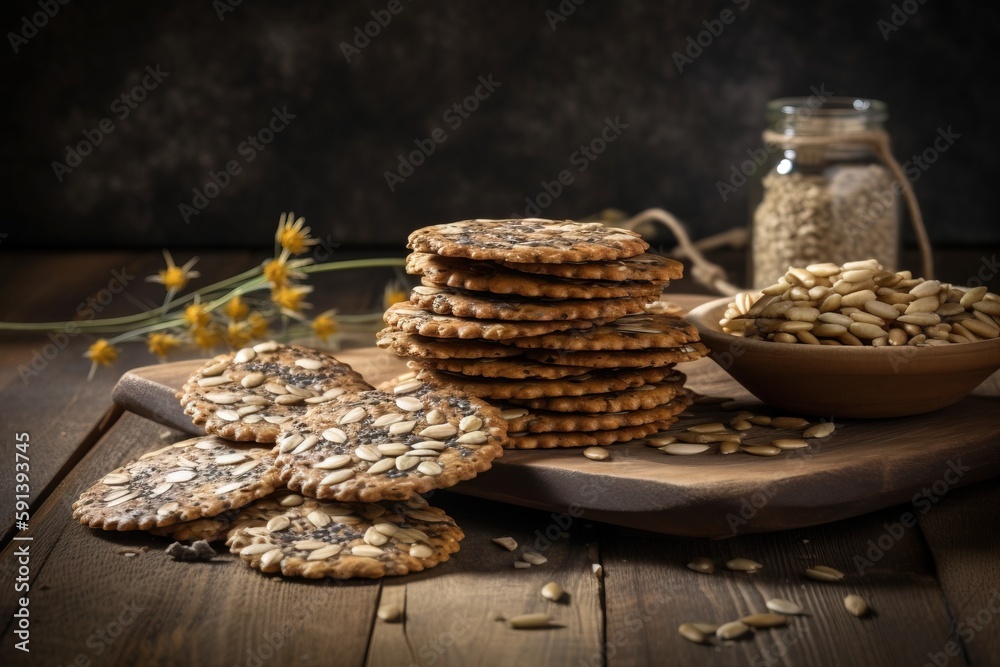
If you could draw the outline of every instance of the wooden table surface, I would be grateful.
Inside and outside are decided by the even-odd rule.
[[[112,407],[109,392],[122,371],[151,362],[143,345],[127,345],[115,366],[87,382],[86,335],[0,334],[0,492],[5,496],[0,527],[0,665],[574,665],[1000,665],[1000,490],[994,480],[956,489],[931,479],[927,494],[907,504],[831,524],[791,531],[709,540],[672,537],[437,491],[431,501],[454,517],[467,533],[460,552],[445,564],[420,574],[380,581],[299,581],[259,575],[225,552],[209,563],[176,562],[162,552],[169,541],[141,533],[100,533],[73,522],[69,505],[89,484],[127,459],[182,437],[180,433]],[[59,254],[1,252],[0,321],[67,319],[97,305],[102,317],[131,313],[163,297],[157,286],[141,282],[161,266],[159,253],[110,252]],[[764,609],[764,600],[774,597],[796,599],[808,612],[782,628],[756,631],[751,638],[699,647],[680,638],[676,628],[683,622],[724,622]],[[337,305],[344,313],[378,310],[387,271],[373,271],[360,280],[358,274],[320,277],[313,300],[317,311]],[[201,253],[202,285],[260,262],[261,252]],[[981,251],[940,253],[940,278],[963,283],[988,261]],[[713,576],[691,572],[684,564],[699,554],[721,562],[741,555],[765,564],[757,575],[718,570]],[[525,570],[512,568],[513,556],[490,541],[506,534],[544,554],[548,562]],[[516,631],[493,617],[529,612],[551,613],[555,628]],[[30,468],[26,489],[15,487],[16,440],[28,433]],[[820,583],[802,577],[805,566],[828,564],[848,573],[842,583]],[[875,612],[860,620],[844,611],[842,598],[856,592],[868,600]],[[377,606],[391,602],[405,606],[405,622],[390,624],[375,618]],[[15,494],[26,491],[31,505],[27,529],[15,529]],[[547,581],[558,581],[570,594],[560,605],[542,599],[538,592]],[[108,288],[115,279],[128,283],[115,295]],[[670,290],[694,291],[687,279]],[[173,359],[204,356],[187,349]],[[28,619],[14,617],[27,601]],[[591,572],[595,562],[603,567],[602,579]]]

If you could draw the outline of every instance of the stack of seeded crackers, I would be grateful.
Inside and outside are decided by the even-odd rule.
[[[422,228],[410,234],[407,271],[422,278],[407,302],[392,305],[385,314],[386,328],[378,334],[378,344],[408,358],[417,378],[436,387],[450,387],[483,399],[499,409],[508,426],[506,447],[522,449],[603,445],[632,440],[668,428],[691,402],[675,364],[706,355],[695,329],[658,300],[665,285],[683,274],[679,262],[644,252],[649,248],[637,233],[593,223],[534,219],[488,220],[479,219]]]
[[[74,517],[86,525],[107,530],[146,530],[180,540],[224,540],[231,550],[259,571],[306,577],[378,577],[422,570],[450,558],[464,534],[443,511],[429,506],[421,493],[453,485],[489,468],[493,459],[501,455],[507,427],[496,408],[455,388],[436,386],[411,376],[399,378],[375,389],[345,363],[316,350],[267,342],[212,359],[193,374],[178,395],[187,414],[209,434],[152,451],[105,475],[73,504]]]

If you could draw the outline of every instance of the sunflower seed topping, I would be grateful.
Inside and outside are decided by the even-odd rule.
[[[354,477],[355,471],[352,469],[343,469],[331,473],[322,479],[319,484],[321,486],[325,486],[338,484],[348,480]]]
[[[404,394],[412,392],[420,388],[423,384],[420,380],[414,379],[410,379],[395,386],[393,389],[394,394]]]
[[[382,474],[396,467],[396,459],[392,457],[388,457],[375,462],[370,465],[367,471],[370,474]]]
[[[437,439],[443,439],[454,435],[457,433],[457,429],[453,424],[445,423],[428,426],[418,433],[422,437]]]
[[[324,470],[330,470],[342,468],[342,467],[351,463],[352,459],[350,455],[345,454],[329,456],[322,461],[313,465],[314,468]]]
[[[353,423],[363,420],[367,415],[366,410],[362,407],[358,406],[353,408],[343,415],[342,415],[338,421],[339,425],[344,425]]]
[[[411,412],[420,410],[424,408],[424,403],[415,397],[403,396],[396,400],[396,404],[398,408],[407,412]]]
[[[266,376],[261,372],[251,372],[242,378],[241,385],[246,388],[254,388],[259,386],[265,382]]]
[[[186,482],[191,480],[197,476],[197,472],[186,469],[181,469],[168,473],[164,478],[165,482],[173,483]]]
[[[432,476],[440,475],[443,471],[442,467],[439,463],[432,461],[423,461],[417,465],[417,471],[425,475]]]
[[[288,517],[284,515],[279,515],[270,519],[266,525],[268,531],[275,532],[282,531],[290,526],[290,521]]]
[[[405,420],[405,415],[398,413],[386,413],[375,419],[372,423],[372,427],[381,427],[390,425]]]

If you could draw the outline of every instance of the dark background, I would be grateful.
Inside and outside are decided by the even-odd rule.
[[[279,211],[295,209],[319,235],[350,248],[402,248],[407,232],[419,226],[465,218],[524,215],[526,203],[567,168],[575,179],[542,215],[579,218],[611,206],[631,213],[662,205],[683,219],[696,237],[747,224],[746,187],[723,202],[715,185],[759,143],[766,101],[777,96],[809,94],[810,88],[884,99],[890,106],[889,130],[900,162],[932,145],[939,128],[951,127],[962,138],[914,183],[935,245],[996,245],[1000,232],[992,206],[997,180],[997,28],[1000,10],[995,3],[871,0],[663,2],[585,2],[554,25],[546,11],[559,12],[560,2],[432,2],[400,0],[402,9],[348,64],[341,47],[390,2],[242,3],[223,13],[226,0],[177,3],[68,2],[14,53],[10,33],[24,33],[23,18],[40,12],[38,1],[4,3],[2,172],[5,204],[0,222],[3,247],[113,247],[270,246]],[[384,174],[438,127],[448,139],[392,192]],[[570,156],[599,133],[607,118],[618,118],[629,127],[581,174]],[[672,57],[726,8],[736,17],[681,73]],[[187,224],[179,209],[233,159],[242,171]],[[285,109],[295,117],[251,163],[238,147],[270,121],[273,108]],[[456,129],[443,115],[489,75],[501,85]],[[114,129],[60,182],[53,169],[106,117]],[[148,65],[170,74],[123,118],[119,98],[141,83]],[[894,9],[908,20],[885,37],[878,21],[892,21]]]

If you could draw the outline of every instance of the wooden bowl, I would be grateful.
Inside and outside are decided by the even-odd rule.
[[[711,350],[710,357],[752,394],[770,406],[798,413],[828,417],[874,418],[913,415],[933,411],[955,403],[973,390],[1000,367],[1000,339],[927,347],[880,347],[826,346],[780,343],[736,337],[722,332],[719,322],[732,298],[723,298],[701,305],[690,312],[686,318],[698,328],[702,341]]]

